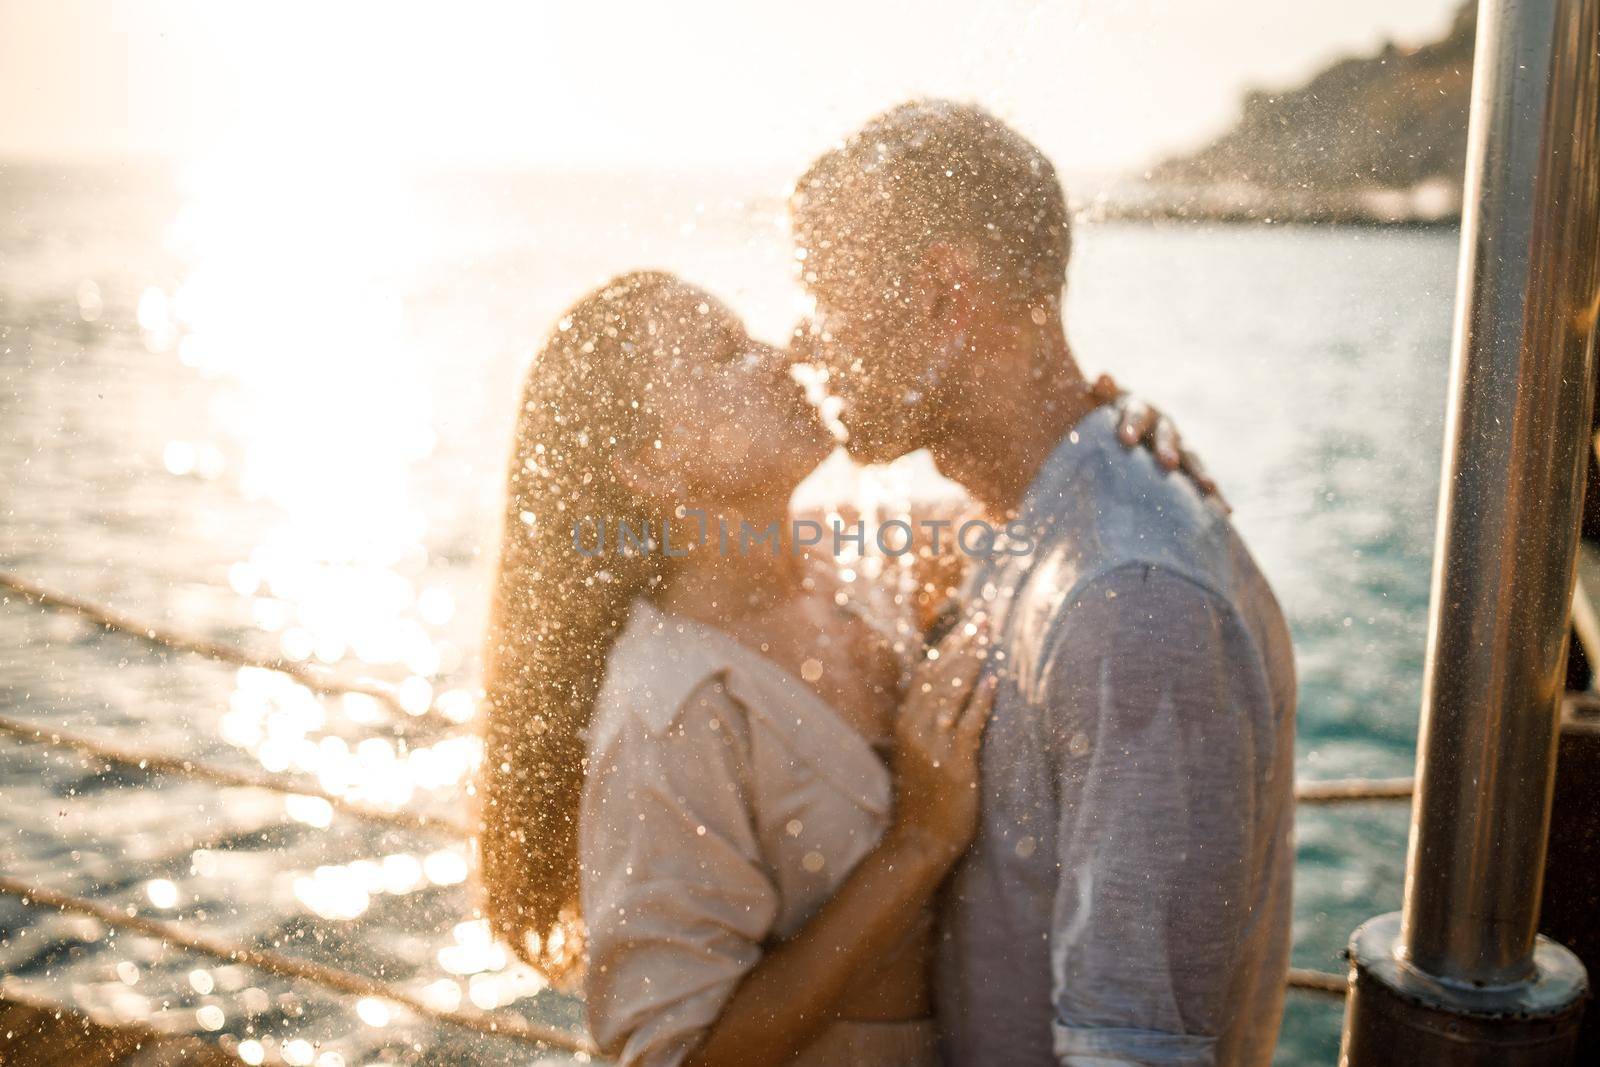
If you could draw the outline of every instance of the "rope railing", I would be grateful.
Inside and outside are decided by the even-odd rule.
[[[481,1033],[574,1052],[595,1053],[595,1047],[586,1037],[563,1029],[534,1023],[514,1015],[465,1007],[447,1009],[430,1005],[420,997],[368,976],[265,949],[236,945],[216,936],[189,929],[178,923],[135,915],[113,906],[31,884],[8,876],[0,876],[0,893],[21,899],[24,904],[92,917],[108,927],[155,939],[165,944],[227,962],[248,966],[285,979],[306,981],[342,994],[379,998],[404,1006],[422,1017]]]
[[[377,979],[264,949],[243,946],[170,922],[136,915],[93,901],[0,875],[0,894],[21,898],[25,903],[90,916],[113,928],[134,932],[176,947],[229,962],[245,964],[284,978],[304,980],[344,994],[378,997],[406,1007],[424,1017],[483,1033],[589,1054],[595,1049],[585,1036],[474,1008],[441,1009]],[[316,797],[352,817],[413,830],[470,836],[471,828],[452,818],[386,809],[344,798],[315,784],[264,771],[237,770],[202,761],[115,744],[50,727],[0,716],[0,734],[25,742],[69,749],[89,758],[140,771],[186,777],[227,787],[253,788],[291,796]],[[98,605],[43,588],[11,574],[0,572],[0,589],[9,589],[42,608],[74,614],[104,628],[129,635],[151,644],[224,662],[282,673],[321,693],[360,693],[377,699],[396,711],[405,712],[394,687],[376,680],[344,678],[319,665],[256,656],[232,645],[135,620]],[[1298,803],[1323,804],[1410,798],[1411,779],[1351,779],[1301,783],[1295,791]],[[1289,990],[1344,997],[1347,979],[1341,974],[1291,967],[1285,981]]]
[[[189,777],[225,786],[255,788],[288,795],[317,797],[329,803],[333,808],[357,818],[392,824],[407,829],[445,831],[464,837],[471,835],[468,826],[448,817],[386,809],[347,799],[318,786],[269,772],[236,770],[199,760],[178,757],[109,743],[54,728],[0,716],[0,734],[24,741],[69,748],[87,756],[134,769]],[[1299,804],[1331,804],[1410,799],[1414,780],[1407,778],[1387,779],[1341,779],[1299,783],[1295,797]]]
[[[115,929],[127,931],[228,963],[246,965],[281,978],[307,981],[341,994],[375,997],[404,1006],[424,1017],[478,1032],[576,1051],[595,1052],[588,1038],[562,1029],[533,1023],[519,1017],[472,1008],[445,1009],[428,1004],[424,999],[374,978],[270,950],[238,945],[216,936],[186,928],[178,923],[132,914],[120,908],[0,875],[0,893],[20,899],[24,904],[87,916]],[[1343,975],[1293,967],[1287,974],[1288,989],[1343,997],[1347,982]]]
[[[1286,984],[1289,989],[1339,997],[1343,998],[1347,994],[1348,980],[1345,975],[1302,968],[1289,968]]]
[[[562,1032],[524,1024],[524,1032],[514,1033],[507,1027],[521,1024],[522,1020],[505,1021],[481,1012],[444,1012],[375,980],[264,950],[242,947],[159,920],[133,916],[101,904],[0,876],[0,892],[42,905],[93,916],[111,926],[150,936],[172,945],[235,962],[247,963],[283,977],[303,978],[339,992],[379,996],[434,1018],[473,1029],[552,1044],[551,1035],[561,1034],[561,1041],[576,1041]],[[22,740],[69,748],[97,759],[152,772],[181,774],[222,785],[265,789],[291,795],[320,796],[337,809],[357,817],[415,829],[453,832],[466,837],[468,828],[454,821],[385,810],[353,802],[305,784],[288,782],[270,774],[237,772],[190,760],[122,748],[0,717],[0,733]],[[1325,995],[1344,996],[1346,979],[1339,974],[1296,968],[1287,972],[1288,989]],[[568,1043],[560,1047],[588,1049],[586,1045]]]
[[[269,772],[232,769],[207,762],[113,744],[57,729],[0,716],[0,734],[24,741],[68,749],[97,760],[148,773],[180,776],[228,787],[252,788],[293,796],[308,796],[323,800],[335,810],[365,820],[423,832],[446,832],[465,838],[472,832],[465,824],[445,816],[390,809],[348,799],[312,783]]]
[[[230,787],[256,788],[288,795],[320,797],[335,809],[357,818],[394,825],[405,829],[451,833],[466,839],[471,831],[466,825],[450,818],[383,809],[349,800],[312,785],[265,772],[242,772],[198,761],[104,743],[86,737],[0,716],[0,734],[24,741],[71,749],[95,759],[153,773],[170,773]],[[1342,782],[1313,783],[1313,801],[1346,802],[1361,799],[1389,799],[1410,794],[1408,780],[1379,780],[1372,783]],[[1306,969],[1290,969],[1287,981],[1289,989],[1343,996],[1345,979],[1340,975]],[[12,892],[13,888],[0,881],[0,892]]]
[[[148,624],[116,613],[111,609],[40,587],[11,573],[0,571],[0,589],[9,589],[44,608],[75,614],[105,628],[128,634],[152,644],[239,665],[255,667],[288,675],[322,693],[358,693],[374,697],[397,711],[403,711],[394,687],[372,679],[348,680],[319,665],[259,657],[228,644]],[[1327,804],[1410,799],[1414,782],[1409,778],[1386,779],[1339,779],[1301,783],[1296,786],[1296,802],[1304,804]],[[318,795],[334,804],[334,796],[259,776],[248,783],[224,782],[305,795]],[[238,773],[211,768],[195,761],[178,761],[202,768],[201,776],[214,773],[226,776]],[[105,747],[104,751],[84,750],[119,762],[116,749]],[[74,747],[102,745],[80,737],[68,743]],[[380,814],[390,821],[406,818],[389,813]],[[357,806],[344,800],[338,802],[353,812]],[[138,754],[139,759],[155,761],[149,754]],[[17,733],[0,724],[0,731]]]
[[[1414,792],[1414,778],[1336,779],[1296,783],[1296,801],[1300,804],[1338,804],[1373,801],[1410,800]]]
[[[294,679],[314,691],[325,695],[360,694],[378,701],[397,714],[411,716],[400,699],[398,687],[372,678],[348,678],[320,664],[256,655],[236,646],[129,617],[109,608],[37,585],[12,573],[0,571],[0,590],[9,590],[41,608],[78,616],[104,629],[124,634],[158,647],[189,653],[236,666],[256,668],[283,674]],[[437,713],[430,705],[422,714]]]

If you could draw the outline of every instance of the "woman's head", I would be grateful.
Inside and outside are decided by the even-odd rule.
[[[751,337],[740,320],[714,296],[664,274],[643,274],[618,280],[647,279],[648,294],[632,312],[632,329],[621,345],[624,361],[644,376],[631,381],[645,431],[619,443],[613,458],[614,472],[635,498],[647,500],[670,514],[677,508],[764,510],[784,507],[796,484],[825,456],[832,442],[790,371],[788,355]]]
[[[634,531],[657,527],[680,507],[714,513],[783,507],[798,480],[826,454],[829,442],[777,352],[751,339],[735,316],[712,297],[664,273],[642,272],[621,276],[578,301],[562,318],[528,372],[513,445],[486,655],[487,726],[479,792],[481,823],[478,850],[488,913],[499,934],[552,976],[569,972],[581,957],[577,904],[577,823],[586,752],[584,738],[609,653],[635,599],[665,580],[670,560],[660,552],[580,552],[573,529],[627,523]]]

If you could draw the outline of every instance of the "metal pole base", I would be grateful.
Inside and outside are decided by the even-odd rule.
[[[1340,1065],[1346,1067],[1566,1067],[1573,1062],[1574,1047],[1588,989],[1585,968],[1574,954],[1556,942],[1540,936],[1534,951],[1535,976],[1521,984],[1489,988],[1447,986],[1398,960],[1395,951],[1399,942],[1400,912],[1370,919],[1353,933],[1349,947],[1352,981],[1345,1017]]]

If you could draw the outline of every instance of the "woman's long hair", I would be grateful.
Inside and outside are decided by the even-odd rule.
[[[646,509],[615,476],[612,459],[635,447],[656,422],[651,406],[653,312],[664,292],[683,283],[661,272],[622,275],[577,302],[560,321],[527,374],[510,462],[500,554],[486,643],[486,746],[477,785],[479,810],[478,865],[490,924],[524,959],[558,982],[577,974],[583,955],[577,848],[579,805],[586,771],[586,735],[610,650],[624,625],[632,602],[660,580],[662,560],[654,553],[583,555],[574,546],[574,524],[580,524],[588,547],[598,520],[645,529]]]

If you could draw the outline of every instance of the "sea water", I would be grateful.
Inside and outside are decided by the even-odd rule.
[[[0,715],[244,769],[279,771],[370,803],[465,816],[486,592],[520,375],[562,306],[611,274],[636,267],[672,268],[724,297],[761,335],[780,339],[801,311],[781,216],[781,182],[729,174],[330,174],[296,161],[258,159],[231,169],[0,165],[0,568],[154,623],[399,684],[410,708],[435,702],[447,715],[412,718],[358,697],[318,697],[281,676],[163,650],[0,595]],[[1077,357],[1169,411],[1219,481],[1292,623],[1300,681],[1298,768],[1300,779],[1410,774],[1420,685],[1457,237],[1453,230],[1080,223],[1066,307]],[[0,852],[7,875],[381,978],[445,1007],[469,1004],[577,1026],[582,1006],[509,963],[476,919],[463,841],[371,826],[309,802],[99,765],[40,745],[0,739]],[[340,997],[0,897],[0,967],[6,986],[115,1017],[222,1038],[243,1057],[314,1063],[530,1062],[528,1047],[427,1021],[387,1002]],[[1293,963],[1334,972],[1350,929],[1400,900],[1406,811],[1393,802],[1300,811]],[[1290,993],[1278,1062],[1333,1063],[1337,1051],[1338,1000]]]

